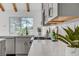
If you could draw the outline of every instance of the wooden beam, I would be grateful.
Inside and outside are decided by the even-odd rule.
[[[48,21],[51,22],[65,22],[63,21]]]
[[[62,23],[64,22],[47,22],[50,24],[54,24],[57,23],[55,24]]]
[[[0,2],[0,8],[2,11],[6,11],[5,10],[2,4]]]
[[[30,12],[30,8],[29,3],[26,3],[27,12]]]
[[[63,23],[63,21],[61,22],[47,22],[50,23]]]
[[[14,11],[17,12],[17,10],[16,3],[12,3]]]
[[[53,19],[49,20],[53,22],[54,21],[67,21],[72,20],[78,18],[79,18],[79,16],[61,16],[57,17]]]
[[[52,19],[49,21],[47,22],[51,24],[57,23],[57,24],[69,21],[74,20],[77,18],[79,18],[79,16],[60,16],[58,17],[57,17],[53,19]]]

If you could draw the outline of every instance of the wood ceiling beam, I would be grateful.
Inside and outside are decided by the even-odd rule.
[[[79,18],[79,16],[61,16],[57,17],[53,19],[49,20],[53,22],[54,21],[67,21],[72,20],[78,18]]]
[[[17,12],[18,11],[16,5],[16,3],[12,3],[14,11]]]
[[[57,23],[57,24],[69,21],[74,20],[77,18],[79,18],[79,16],[58,16],[60,17],[55,17],[55,18],[50,20],[50,21],[47,22],[50,24],[52,24]]]
[[[49,22],[49,24],[60,23],[64,23],[62,22]]]
[[[0,2],[0,8],[2,11],[6,11],[5,10],[2,4]]]
[[[27,10],[26,8],[27,12],[30,12],[30,8],[29,3],[26,3],[26,6]]]
[[[65,22],[63,21],[48,21],[51,22]]]
[[[51,24],[60,24],[64,22],[49,22],[48,24],[50,25]]]

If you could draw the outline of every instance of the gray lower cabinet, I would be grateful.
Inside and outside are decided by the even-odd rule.
[[[6,54],[15,54],[14,45],[14,38],[7,38],[6,41]]]
[[[27,55],[29,51],[31,44],[30,43],[31,37],[17,37],[15,38],[7,38],[6,41],[6,54],[9,55],[14,55],[12,54],[21,55]]]
[[[6,56],[6,51],[5,40],[1,40],[3,41],[0,41],[0,56]]]
[[[16,38],[16,55],[21,55],[19,54],[23,55],[27,55],[29,51],[30,46],[30,42],[29,44],[31,38]]]

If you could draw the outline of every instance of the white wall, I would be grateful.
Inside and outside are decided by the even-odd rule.
[[[33,4],[33,3],[29,5],[31,5],[31,9],[30,16],[32,16],[34,19],[33,32],[34,36],[35,35],[39,34],[37,32],[37,27],[40,27],[41,25],[42,18],[41,11],[41,3],[35,3]]]
[[[5,8],[5,12],[1,12],[0,15],[0,36],[5,36],[10,35],[9,32],[9,17],[33,17],[34,19],[33,30],[34,31],[29,33],[31,34],[35,34],[36,35],[37,34],[36,30],[37,32],[37,28],[40,24],[41,20],[41,4],[37,3],[32,4],[34,3],[30,4],[30,13],[27,13],[26,10],[23,10],[27,8],[24,7],[23,9],[22,4],[19,4],[18,7],[22,6],[21,7],[20,10],[17,12],[11,11],[13,10],[9,8],[11,8],[13,7],[9,4],[3,4]],[[7,7],[8,9],[6,9]],[[13,35],[15,35],[14,33]],[[24,6],[24,5],[23,4],[23,6]],[[22,9],[22,10],[21,11],[21,9]]]
[[[10,11],[6,12],[0,13],[0,35],[3,35],[1,36],[6,35],[4,36],[9,35],[9,17],[20,17],[25,16],[27,15],[23,12],[18,13],[17,11],[17,13],[9,12]]]

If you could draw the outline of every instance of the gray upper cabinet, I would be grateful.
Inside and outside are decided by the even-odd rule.
[[[79,3],[59,3],[58,6],[58,16],[79,16]]]
[[[58,4],[56,3],[43,3],[42,6],[42,13],[43,25],[46,24],[47,24],[47,22],[56,17],[57,15],[58,17]]]
[[[56,17],[61,16],[79,16],[79,3],[43,3],[42,6],[42,15],[43,25],[49,25],[47,24],[48,22],[48,21],[52,20]]]

